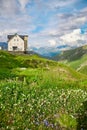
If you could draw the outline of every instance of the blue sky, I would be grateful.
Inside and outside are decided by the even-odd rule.
[[[29,39],[28,41],[29,47],[37,47],[37,48],[45,46],[50,47],[58,46],[63,45],[76,46],[80,46],[84,44],[87,44],[87,0],[0,0],[0,41],[7,41],[7,35],[10,34],[18,33],[19,34],[25,34],[29,35]]]

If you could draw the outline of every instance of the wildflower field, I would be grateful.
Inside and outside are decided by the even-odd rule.
[[[87,90],[86,86],[87,82],[85,81],[79,81],[81,82],[75,81],[65,81],[64,79],[60,79],[57,74],[50,72],[46,72],[40,71],[37,75],[36,71],[32,70],[31,73],[32,76],[23,78],[21,82],[17,77],[14,80],[10,79],[2,81],[1,80],[0,87],[0,129],[3,130],[52,130],[50,129],[59,130],[74,130],[78,128],[79,126],[78,130],[82,129],[80,128],[82,127],[86,127],[87,129],[87,126],[81,126],[80,126],[79,121],[79,116],[83,115],[83,113],[86,113],[84,108],[83,107],[83,102],[87,102]],[[84,116],[84,121],[87,120]]]
[[[29,67],[23,67],[19,66],[11,68],[7,71],[3,71],[7,69],[6,66],[1,68],[0,73],[0,79],[1,77],[0,84],[0,130],[87,130],[87,76],[79,73],[72,69],[64,65],[60,64],[55,65],[55,63],[50,63],[52,64],[47,66],[40,68],[42,67],[35,67],[37,68]],[[49,63],[51,62],[50,60]]]

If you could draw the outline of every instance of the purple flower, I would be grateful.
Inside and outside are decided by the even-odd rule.
[[[45,126],[48,126],[49,124],[50,123],[46,120],[43,121]]]

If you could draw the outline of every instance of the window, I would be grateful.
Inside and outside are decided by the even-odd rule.
[[[17,46],[13,46],[13,51],[17,51],[18,49],[18,47]]]

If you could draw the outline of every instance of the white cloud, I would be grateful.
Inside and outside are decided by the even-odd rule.
[[[4,40],[4,37],[10,33],[20,32],[18,33],[23,34],[27,33],[29,36],[29,42],[31,45],[32,46],[49,46],[63,45],[68,44],[73,45],[81,44],[82,41],[82,43],[86,43],[85,40],[87,39],[85,35],[80,34],[80,28],[87,20],[87,8],[85,8],[81,10],[74,10],[74,8],[70,7],[71,5],[74,7],[73,3],[77,2],[79,0],[47,0],[45,3],[44,0],[34,0],[34,5],[29,8],[26,9],[26,5],[31,2],[33,1],[31,0],[0,0],[0,15],[2,16],[0,20],[0,35]],[[33,33],[33,30],[38,30],[38,26],[42,26],[42,30],[38,31],[38,33]],[[64,12],[64,8],[65,9],[67,10],[67,6],[73,9],[71,12]],[[57,7],[61,8],[61,11],[57,9],[59,8]],[[47,21],[44,20],[47,19]],[[63,7],[63,12],[62,10]],[[31,13],[31,17],[30,15]]]
[[[55,46],[56,45],[56,41],[52,39],[48,41],[50,45],[51,46]]]
[[[73,46],[81,46],[79,45],[86,44],[87,42],[87,40],[86,35],[81,34],[81,33],[80,29],[75,29],[77,30],[72,30],[74,31],[68,34],[66,34],[60,37],[61,40],[68,45]]]
[[[82,10],[84,9],[81,10],[77,12],[71,13],[59,13],[56,15],[52,16],[52,17],[49,22],[49,23],[46,24],[44,30],[41,31],[40,34],[38,32],[37,36],[38,34],[37,38],[39,36],[48,37],[48,40],[50,36],[51,40],[53,37],[53,39],[57,38],[60,39],[58,38],[66,34],[68,34],[73,32],[73,30],[75,30],[81,27],[81,25],[83,25],[87,20],[87,14],[86,16],[87,12],[87,9]]]
[[[78,1],[76,0],[49,0],[49,3],[46,4],[48,4],[48,8],[54,9],[58,9],[62,7],[68,6],[68,5],[73,4]]]
[[[5,38],[7,42],[7,35],[16,33],[20,30],[16,29],[6,29],[0,32],[0,41],[4,41]]]
[[[17,13],[18,13],[19,10],[18,5],[16,0],[0,0],[0,14],[1,16],[6,17],[7,16],[8,17],[13,15]]]
[[[80,29],[77,29],[72,32],[68,34],[66,34],[60,37],[60,39],[64,41],[65,43],[70,42],[68,43],[73,42],[74,42],[79,39],[80,39],[80,34],[81,36],[80,31]]]
[[[4,31],[0,32],[0,36],[9,35],[7,34],[16,33],[18,32],[18,29],[11,29],[7,30],[5,29]]]
[[[26,6],[30,1],[31,0],[18,0],[21,6],[21,9],[24,10]]]

